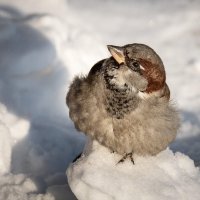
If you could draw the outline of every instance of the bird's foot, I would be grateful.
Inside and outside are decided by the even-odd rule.
[[[127,158],[131,158],[130,159],[133,164],[135,164],[134,161],[133,157],[133,153],[126,153],[118,162],[117,164],[124,162]]]

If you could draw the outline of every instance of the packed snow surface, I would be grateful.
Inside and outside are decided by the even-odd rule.
[[[93,142],[89,153],[83,154],[82,157],[70,166],[67,172],[69,183],[72,190],[79,200],[131,200],[135,199],[140,200],[187,200],[197,200],[200,196],[200,176],[199,169],[194,167],[194,162],[189,158],[183,154],[178,152],[174,154],[171,150],[168,149],[153,157],[135,157],[134,160],[135,164],[133,164],[129,158],[122,163],[117,163],[121,158],[118,154],[112,153],[106,148],[102,146],[97,142]]]
[[[182,119],[182,125],[177,140],[169,147],[175,152],[183,152],[174,154],[169,150],[154,158],[136,158],[136,166],[129,165],[128,161],[113,168],[117,156],[106,153],[108,162],[106,166],[111,167],[113,175],[109,173],[108,178],[113,178],[115,173],[121,168],[121,173],[127,166],[127,171],[141,170],[137,167],[141,163],[145,163],[144,167],[155,168],[156,172],[161,173],[157,171],[160,165],[170,166],[159,170],[167,173],[162,177],[168,177],[172,182],[166,187],[167,180],[156,185],[160,191],[170,190],[170,198],[176,198],[184,187],[180,181],[191,183],[195,187],[187,193],[192,194],[188,200],[197,198],[196,188],[199,183],[199,171],[193,165],[191,160],[187,156],[194,160],[195,166],[200,166],[200,92],[199,88],[200,78],[200,4],[198,0],[176,0],[172,2],[153,0],[132,1],[128,0],[123,1],[115,0],[100,1],[96,0],[44,0],[38,3],[34,0],[0,0],[0,7],[0,200],[39,200],[54,199],[58,200],[67,199],[72,200],[76,199],[67,184],[65,171],[74,158],[82,151],[85,141],[84,136],[77,132],[68,116],[68,110],[65,103],[65,98],[70,82],[76,74],[86,74],[94,63],[110,55],[106,48],[106,44],[121,45],[137,42],[149,45],[162,57],[167,73],[167,82],[170,88],[173,101],[178,105]],[[134,188],[146,190],[156,182],[156,177],[144,185],[140,181],[140,176],[136,176],[134,183],[130,180],[130,184],[136,184]],[[106,149],[99,151],[93,151],[89,157],[85,158],[85,162],[94,155],[104,154]],[[78,180],[75,176],[70,183],[75,193],[79,194],[72,183]],[[170,173],[174,173],[181,176],[173,179]],[[76,164],[70,170],[75,174]],[[95,187],[101,182],[98,178],[96,183]],[[150,194],[159,194],[154,191],[150,191]],[[181,168],[178,162],[182,161]],[[84,168],[86,176],[88,171]],[[155,163],[150,161],[155,158]],[[140,174],[143,179],[145,174]],[[94,190],[91,186],[90,191]]]

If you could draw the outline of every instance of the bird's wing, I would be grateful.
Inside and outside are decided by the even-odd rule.
[[[101,60],[94,65],[89,72],[88,77],[89,78],[96,75],[96,73],[99,73],[101,71],[102,67],[103,64],[106,59],[102,59],[104,60]]]

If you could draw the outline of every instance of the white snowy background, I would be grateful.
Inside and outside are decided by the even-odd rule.
[[[67,199],[72,200],[76,199],[71,192],[67,184],[65,172],[70,162],[82,151],[85,141],[84,136],[76,131],[68,116],[68,112],[65,102],[65,98],[69,84],[75,74],[87,73],[93,64],[99,60],[109,56],[106,46],[107,44],[120,45],[137,42],[147,44],[156,50],[164,62],[167,74],[167,82],[171,90],[172,98],[180,110],[182,121],[182,126],[175,142],[170,147],[175,152],[181,152],[187,155],[177,154],[177,161],[180,161],[183,169],[196,178],[192,181],[194,192],[200,188],[195,188],[200,181],[199,170],[193,166],[192,159],[197,167],[200,163],[200,34],[200,2],[196,0],[177,0],[173,1],[145,0],[138,1],[134,0],[84,0],[44,0],[40,1],[28,0],[0,0],[0,6],[0,200],[58,200]],[[170,152],[161,154],[156,162],[172,158]],[[177,179],[177,186],[181,180],[190,182],[190,179]],[[139,180],[135,185],[139,192],[138,186],[142,184]],[[174,163],[171,167],[180,168]],[[188,199],[199,199],[194,196]],[[165,167],[171,174],[169,167]],[[180,173],[178,177],[185,175]],[[147,166],[154,166],[148,163]]]

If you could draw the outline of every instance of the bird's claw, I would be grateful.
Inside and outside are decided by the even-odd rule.
[[[133,164],[135,164],[134,161],[133,157],[133,153],[126,153],[118,162],[117,164],[124,162],[127,158],[131,158],[130,159]]]

